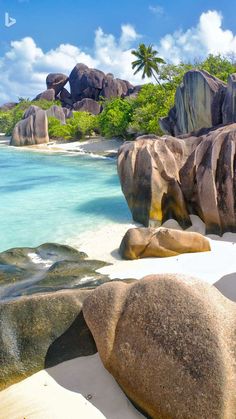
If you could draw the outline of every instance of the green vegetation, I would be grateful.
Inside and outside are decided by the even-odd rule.
[[[98,130],[98,119],[97,117],[86,112],[74,112],[73,118],[66,119],[66,125],[61,125],[60,121],[53,117],[49,117],[48,129],[50,138],[62,138],[67,140],[74,139],[80,139],[87,135],[91,135]]]
[[[133,113],[133,104],[129,99],[125,100],[120,98],[114,98],[110,100],[106,100],[103,104],[103,111],[98,117],[100,131],[103,136],[108,137],[116,136],[125,137],[126,135],[129,124],[131,122]]]
[[[39,100],[35,101],[30,101],[29,99],[19,98],[19,102],[15,107],[8,111],[1,111],[0,109],[0,132],[3,132],[10,136],[12,133],[13,129],[17,122],[21,120],[25,111],[25,110],[29,108],[29,106],[34,105],[40,107],[40,108],[45,110],[49,108],[53,105],[60,105],[60,101],[48,101],[44,99]]]
[[[57,119],[53,118],[49,118],[49,132],[50,138],[76,139],[80,139],[95,132],[107,137],[117,136],[129,139],[138,134],[143,134],[147,133],[158,134],[162,133],[158,122],[160,117],[167,115],[169,110],[173,106],[176,89],[181,82],[185,73],[191,69],[201,69],[207,71],[214,76],[226,82],[229,75],[236,72],[236,63],[234,59],[229,59],[220,55],[215,56],[211,54],[203,61],[199,61],[194,63],[181,63],[177,65],[164,63],[162,59],[158,57],[158,52],[153,50],[152,46],[146,46],[142,43],[137,50],[132,52],[137,59],[131,64],[136,73],[142,70],[142,77],[149,77],[153,76],[157,80],[159,84],[148,83],[143,86],[136,97],[123,99],[119,98],[113,98],[102,103],[103,107],[103,111],[100,115],[94,116],[86,112],[74,112],[74,117],[67,120],[66,125],[61,125]],[[50,102],[46,100],[30,101],[29,99],[19,98],[19,103],[12,109],[8,111],[4,110],[0,110],[0,132],[5,132],[10,136],[15,125],[22,117],[25,110],[31,105],[37,105],[43,109],[47,109],[54,105],[61,105],[56,101]]]
[[[166,85],[165,90],[159,85],[154,85],[150,83],[143,86],[140,92],[137,97],[133,102],[132,106],[133,110],[132,119],[129,126],[129,131],[134,133],[145,134],[150,133],[160,135],[164,134],[163,133],[160,128],[159,123],[159,118],[167,115],[174,102],[175,89],[172,88],[170,84]]]

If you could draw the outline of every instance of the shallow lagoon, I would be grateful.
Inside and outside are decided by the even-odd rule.
[[[122,194],[116,170],[116,160],[91,157],[83,155],[33,152],[4,146],[0,146],[0,252],[12,247],[25,246],[36,246],[44,242],[53,241],[62,243],[87,231],[94,230],[111,222],[118,223],[131,221],[131,217],[125,200]]]

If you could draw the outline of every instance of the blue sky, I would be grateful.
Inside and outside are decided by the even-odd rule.
[[[184,30],[196,25],[200,15],[208,10],[216,10],[221,11],[224,17],[224,27],[236,33],[236,21],[233,11],[235,4],[234,0],[224,2],[217,0],[164,0],[160,1],[138,0],[121,0],[116,1],[102,0],[0,0],[0,14],[3,23],[5,10],[18,20],[14,27],[7,29],[2,23],[1,32],[1,53],[5,45],[14,39],[19,39],[30,35],[42,49],[55,48],[58,44],[67,42],[86,48],[93,48],[94,32],[100,25],[106,33],[113,33],[115,37],[119,35],[121,25],[127,23],[134,25],[137,32],[143,35],[143,40],[148,43],[155,43],[167,33],[171,33],[180,28]]]
[[[236,21],[233,13],[235,1],[231,0],[224,2],[216,0],[162,0],[158,1],[138,0],[121,0],[117,1],[99,0],[0,0],[0,69],[1,73],[0,88],[0,103],[6,100],[15,100],[17,96],[32,96],[45,88],[45,77],[48,72],[55,71],[61,71],[69,74],[75,64],[79,60],[108,72],[112,72],[117,76],[128,79],[135,84],[140,82],[139,77],[134,77],[130,66],[131,58],[130,51],[141,42],[154,44],[165,59],[171,62],[177,62],[206,56],[209,52],[227,54],[236,50]],[[9,28],[4,27],[4,15],[6,11],[18,21],[15,25]]]

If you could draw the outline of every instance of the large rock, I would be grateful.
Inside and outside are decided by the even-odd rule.
[[[46,143],[49,141],[48,130],[48,122],[47,115],[46,111],[39,109],[38,111],[31,114],[26,118],[18,122],[15,126],[12,135],[11,141],[11,145],[16,146],[20,146],[33,145],[37,144]]]
[[[86,65],[82,64],[77,64],[72,71],[69,77],[70,87],[73,102],[77,102],[84,98],[90,98],[94,100],[98,100],[101,91],[103,86],[103,81],[106,75],[102,71],[93,69],[89,69]]]
[[[49,101],[54,101],[56,96],[55,95],[55,90],[53,89],[49,89],[37,95],[35,99],[33,100],[38,100],[43,99]]]
[[[202,128],[207,128],[221,124],[223,120],[222,115],[222,105],[224,100],[226,87],[225,83],[214,77],[205,71],[201,70],[191,70],[184,75],[183,82],[177,89],[175,99],[175,106],[169,113],[169,117],[161,119],[160,124],[164,132],[175,136],[196,131]]]
[[[103,81],[103,87],[101,92],[101,96],[106,98],[119,97],[124,97],[128,94],[129,90],[131,91],[133,87],[130,83],[124,80],[119,79],[115,79],[113,75],[111,74],[107,74]]]
[[[84,321],[81,310],[84,299],[88,296],[89,290],[65,290],[63,291],[26,297],[22,297],[14,301],[2,302],[0,307],[0,389],[1,389],[30,375],[39,370],[78,356],[83,356],[92,354],[96,352],[96,347],[92,337]]]
[[[228,81],[226,93],[222,108],[223,118],[223,123],[225,124],[229,123],[236,122],[236,74],[233,74],[229,76]]]
[[[61,91],[68,81],[68,76],[65,75],[61,73],[51,73],[47,75],[46,81],[47,89],[54,89],[55,93],[55,96],[57,96]]]
[[[198,419],[219,419],[236,417],[236,344],[235,340],[236,326],[236,304],[230,301],[212,286],[189,277],[168,274],[147,277],[130,285],[113,282],[99,287],[88,296],[83,305],[83,314],[95,340],[101,358],[104,365],[135,404],[151,417],[157,419],[175,418]]]
[[[67,107],[71,109],[73,106],[73,102],[72,97],[68,90],[64,88],[63,87],[59,95],[59,98],[61,102],[63,107]]]
[[[66,124],[66,121],[65,112],[64,112],[62,107],[61,106],[53,105],[48,109],[46,110],[47,116],[48,117],[53,117],[57,119],[61,122],[62,125]]]
[[[157,229],[153,228],[132,228],[128,230],[122,240],[120,247],[120,254],[125,259],[135,259],[151,257],[166,257],[178,255],[183,253],[202,252],[209,251],[211,250],[209,241],[203,235],[193,232],[186,232],[162,227]]]
[[[135,141],[126,143],[119,149],[118,164],[118,171],[123,192],[133,215],[134,220],[148,226],[153,223],[158,225],[171,218],[176,219],[183,228],[191,225],[189,214],[196,214],[205,222],[207,232],[221,234],[227,231],[236,231],[236,173],[234,164],[236,151],[236,124],[231,124],[216,129],[201,131],[192,137],[176,138],[168,136],[160,137],[147,136],[141,137]]]
[[[74,103],[86,98],[92,99],[96,101],[103,97],[107,98],[116,97],[123,97],[133,92],[133,86],[128,82],[124,80],[119,79],[115,79],[113,75],[109,73],[110,74],[105,75],[102,71],[88,68],[85,64],[77,64],[72,71],[69,77],[70,87],[72,99]]]
[[[35,115],[37,111],[41,109],[41,108],[35,105],[30,105],[29,108],[26,109],[23,115],[22,119],[26,119],[27,118],[31,115]]]
[[[92,99],[87,98],[77,102],[73,105],[74,110],[77,111],[83,111],[88,112],[94,115],[96,115],[100,113],[101,111],[101,106],[99,103]]]

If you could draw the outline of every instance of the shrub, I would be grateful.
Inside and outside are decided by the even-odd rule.
[[[60,121],[53,117],[49,117],[48,123],[49,137],[52,138],[62,138],[67,140],[74,139],[80,139],[87,135],[91,135],[97,129],[98,125],[98,117],[90,114],[86,112],[74,112],[74,117],[67,119],[66,125],[61,125]]]
[[[112,137],[117,136],[126,137],[127,133],[127,129],[132,119],[133,111],[133,107],[132,100],[126,100],[119,98],[114,98],[109,100],[104,101],[103,106],[103,110],[99,117],[99,126],[101,134],[106,137]]]
[[[166,83],[164,88],[159,85],[148,84],[143,86],[140,91],[137,97],[133,103],[133,113],[132,120],[129,127],[132,131],[137,133],[144,134],[153,133],[151,134],[163,135],[159,123],[159,118],[167,115],[169,110],[174,103],[175,88],[170,83]]]

